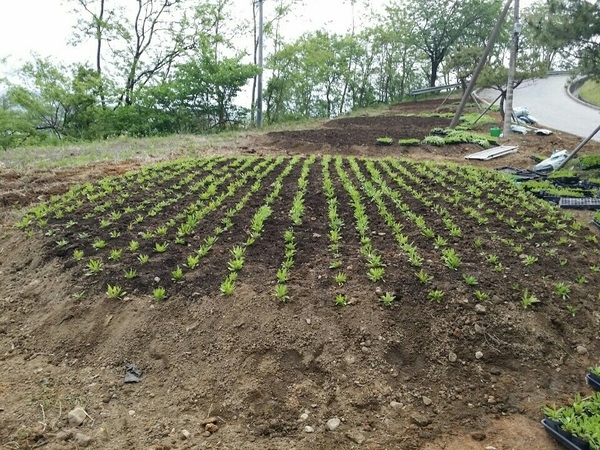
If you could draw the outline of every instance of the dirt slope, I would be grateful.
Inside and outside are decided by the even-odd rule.
[[[152,268],[142,282],[128,286],[125,300],[106,299],[103,287],[110,277],[92,281],[64,255],[51,250],[54,239],[38,234],[29,239],[14,227],[15,209],[66,191],[73,184],[135,169],[136,163],[45,172],[5,172],[0,175],[1,236],[0,247],[0,448],[197,449],[485,449],[559,449],[539,426],[542,404],[567,401],[576,392],[589,392],[584,382],[585,367],[598,363],[597,331],[600,320],[596,305],[600,279],[591,275],[586,286],[574,286],[571,302],[579,309],[573,318],[546,288],[541,294],[540,308],[522,309],[514,283],[533,287],[541,274],[548,274],[547,287],[567,273],[549,259],[535,269],[525,270],[515,262],[505,273],[505,279],[478,265],[478,251],[468,249],[469,238],[456,243],[490,297],[481,310],[461,285],[460,272],[442,279],[447,301],[440,303],[424,301],[420,286],[400,262],[387,268],[390,280],[386,286],[402,298],[390,308],[382,306],[372,283],[353,281],[346,288],[351,305],[338,308],[331,302],[336,291],[328,269],[326,207],[316,168],[312,173],[306,198],[306,219],[297,238],[300,244],[292,301],[284,305],[273,298],[273,270],[280,262],[282,242],[279,233],[293,197],[292,184],[288,184],[258,247],[249,250],[248,264],[232,299],[217,294],[230,247],[244,236],[245,229],[233,229],[221,236],[209,269],[162,302],[153,301],[147,291],[161,265]],[[478,150],[474,145],[411,148],[374,146],[374,139],[385,134],[398,138],[423,137],[432,126],[444,126],[444,118],[397,117],[399,113],[430,111],[440,104],[428,101],[397,108],[382,116],[336,120],[317,130],[274,133],[244,140],[244,146],[264,155],[326,154],[366,156],[403,156],[411,159],[463,162],[465,155]],[[530,155],[573,146],[578,139],[558,133],[550,137],[528,136],[510,138],[522,148],[516,155],[476,165],[488,167],[531,166]],[[594,245],[578,237],[564,251],[574,275],[600,263]],[[398,252],[382,220],[370,223],[374,241],[388,260],[394,262]],[[357,237],[348,237],[343,252],[346,272],[356,275],[362,270]],[[89,414],[81,427],[70,426],[66,414],[79,405]],[[126,363],[143,369],[141,383],[123,384]],[[452,210],[467,236],[484,235],[467,218]],[[346,193],[340,193],[340,215],[348,225],[353,219]],[[512,262],[519,257],[491,242],[485,250]],[[327,430],[329,419],[340,418],[339,428]],[[213,417],[219,430],[205,426],[208,417]],[[581,235],[599,232],[585,224]],[[372,217],[378,217],[374,204],[367,205]],[[206,222],[206,231],[219,222]]]

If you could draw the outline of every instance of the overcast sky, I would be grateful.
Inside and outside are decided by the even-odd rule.
[[[76,18],[70,11],[65,0],[2,0],[2,8],[0,19],[0,58],[10,55],[9,63],[11,67],[18,67],[33,51],[43,57],[50,56],[64,63],[89,60],[91,62],[93,58],[93,45],[74,47],[67,45]],[[306,31],[318,29],[327,26],[330,31],[342,33],[350,29],[352,22],[352,8],[349,0],[305,0],[305,7],[296,7],[285,25],[286,34],[292,39]],[[251,20],[251,0],[232,0],[237,3],[235,10],[243,19]],[[364,18],[364,8],[357,4],[355,11],[357,22]],[[265,0],[265,10],[268,11],[271,0]],[[373,4],[381,4],[384,0],[373,0]]]
[[[66,0],[0,0],[2,4],[0,19],[0,58],[10,55],[7,64],[0,64],[0,75],[5,74],[8,68],[17,68],[34,52],[43,57],[50,56],[57,62],[70,63],[87,61],[93,65],[94,47],[92,42],[75,48],[67,44],[77,18],[70,12],[71,8]],[[304,7],[296,7],[283,26],[287,39],[292,39],[305,32],[326,27],[330,32],[344,33],[352,27],[353,11],[350,0],[304,0]],[[242,20],[251,20],[251,0],[232,0],[235,4],[235,11]],[[354,9],[354,17],[358,26],[366,21],[367,15],[362,0],[357,0]],[[371,0],[369,3],[380,9],[386,0]],[[264,0],[266,14],[275,2],[271,0]],[[534,0],[521,0],[521,8],[531,4]],[[119,4],[127,1],[119,0]]]

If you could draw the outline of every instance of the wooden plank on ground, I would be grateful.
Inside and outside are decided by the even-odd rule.
[[[517,152],[519,146],[499,146],[489,149],[485,150],[472,154],[465,156],[465,159],[480,160],[488,160],[500,157],[509,154]]]

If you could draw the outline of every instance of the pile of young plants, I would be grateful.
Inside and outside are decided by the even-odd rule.
[[[147,295],[159,302],[174,297],[233,296],[242,283],[284,304],[301,297],[308,274],[318,271],[320,290],[333,307],[353,304],[353,293],[370,285],[371,298],[388,307],[407,301],[436,305],[456,301],[457,295],[475,302],[511,301],[526,309],[546,304],[559,308],[566,317],[576,315],[590,295],[600,295],[597,237],[569,215],[534,197],[500,173],[464,166],[404,160],[343,157],[223,157],[180,160],[149,166],[140,170],[72,187],[67,193],[31,208],[16,225],[29,236],[45,240],[47,257],[58,258],[77,280],[75,296],[84,292],[101,292],[115,300],[131,295]]]
[[[600,392],[595,392],[590,396],[582,398],[581,394],[577,394],[572,404],[568,406],[560,407],[544,407],[543,411],[546,416],[542,423],[548,432],[550,434],[561,443],[571,450],[596,450],[600,449]],[[591,368],[588,377],[593,377],[595,387],[600,387],[600,367]]]

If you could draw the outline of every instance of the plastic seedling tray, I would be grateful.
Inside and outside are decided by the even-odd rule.
[[[541,422],[547,432],[551,436],[565,447],[570,450],[590,450],[589,444],[585,441],[580,439],[573,436],[569,433],[561,429],[559,423],[551,420],[545,417]]]
[[[586,376],[586,380],[588,385],[593,389],[596,391],[600,391],[600,377],[592,373],[588,373]]]

